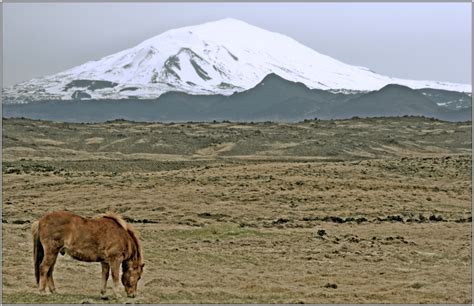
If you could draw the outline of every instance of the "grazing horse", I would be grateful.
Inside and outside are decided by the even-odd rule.
[[[108,213],[93,219],[87,219],[67,211],[50,212],[32,224],[32,229],[34,249],[34,262],[36,282],[41,294],[46,294],[46,284],[52,293],[56,292],[53,277],[54,266],[59,252],[63,255],[66,253],[77,260],[89,262],[100,262],[102,267],[102,283],[101,296],[105,299],[106,287],[110,269],[114,285],[113,290],[116,297],[120,297],[119,290],[119,269],[122,264],[122,282],[128,297],[136,297],[137,285],[143,271],[144,266],[141,246],[134,229],[115,213]]]

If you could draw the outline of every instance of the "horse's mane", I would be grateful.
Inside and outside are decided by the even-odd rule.
[[[111,212],[107,212],[107,213],[101,215],[101,217],[108,218],[113,220],[120,225],[123,229],[128,230],[128,225],[123,218],[119,215],[115,213]]]
[[[141,244],[134,229],[132,225],[128,224],[121,216],[115,213],[111,212],[108,212],[104,214],[103,213],[102,217],[112,219],[124,229],[127,231],[131,238],[135,247],[132,252],[132,259],[133,259],[137,260],[139,264],[143,264],[143,261]]]

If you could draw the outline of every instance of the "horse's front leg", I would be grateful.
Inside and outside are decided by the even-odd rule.
[[[108,263],[102,262],[101,261],[102,273],[102,282],[101,297],[102,299],[106,299],[106,289],[107,281],[109,277],[109,273],[110,267]]]
[[[110,265],[113,282],[114,283],[113,288],[114,294],[116,298],[120,298],[122,297],[119,291],[120,291],[120,287],[119,276],[120,266],[121,262],[117,260],[110,262]]]

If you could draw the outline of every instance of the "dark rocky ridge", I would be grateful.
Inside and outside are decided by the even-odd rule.
[[[221,120],[244,121],[270,121],[295,122],[307,119],[342,119],[354,117],[422,116],[450,121],[470,121],[472,109],[466,94],[431,89],[416,90],[400,85],[388,85],[377,91],[366,93],[360,92],[345,94],[307,88],[304,84],[289,81],[271,73],[256,86],[246,91],[227,96],[219,95],[191,95],[181,92],[168,92],[156,99],[145,99],[133,98],[117,100],[97,100],[89,99],[78,90],[74,96],[79,100],[58,101],[44,101],[25,104],[3,104],[3,117],[22,117],[47,120],[77,122],[99,122],[117,119],[140,121],[206,121]],[[115,85],[82,81],[78,86],[113,86]],[[457,108],[453,104],[454,98],[461,101]],[[450,107],[441,107],[436,103],[445,103]]]

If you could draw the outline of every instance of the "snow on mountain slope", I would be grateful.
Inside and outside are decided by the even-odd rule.
[[[97,61],[92,61],[57,74],[21,83],[9,88],[3,89],[7,102],[25,102],[37,100],[52,99],[118,99],[131,97],[146,98],[155,98],[167,91],[181,91],[192,94],[222,94],[227,95],[255,87],[267,74],[274,73],[288,80],[303,83],[310,88],[339,91],[350,90],[364,91],[377,90],[390,83],[403,85],[413,88],[430,88],[464,92],[471,92],[471,85],[431,81],[404,80],[376,74],[367,68],[349,65],[317,52],[286,36],[259,28],[238,20],[228,18],[199,25],[170,30],[145,41],[134,47],[105,57]]]

